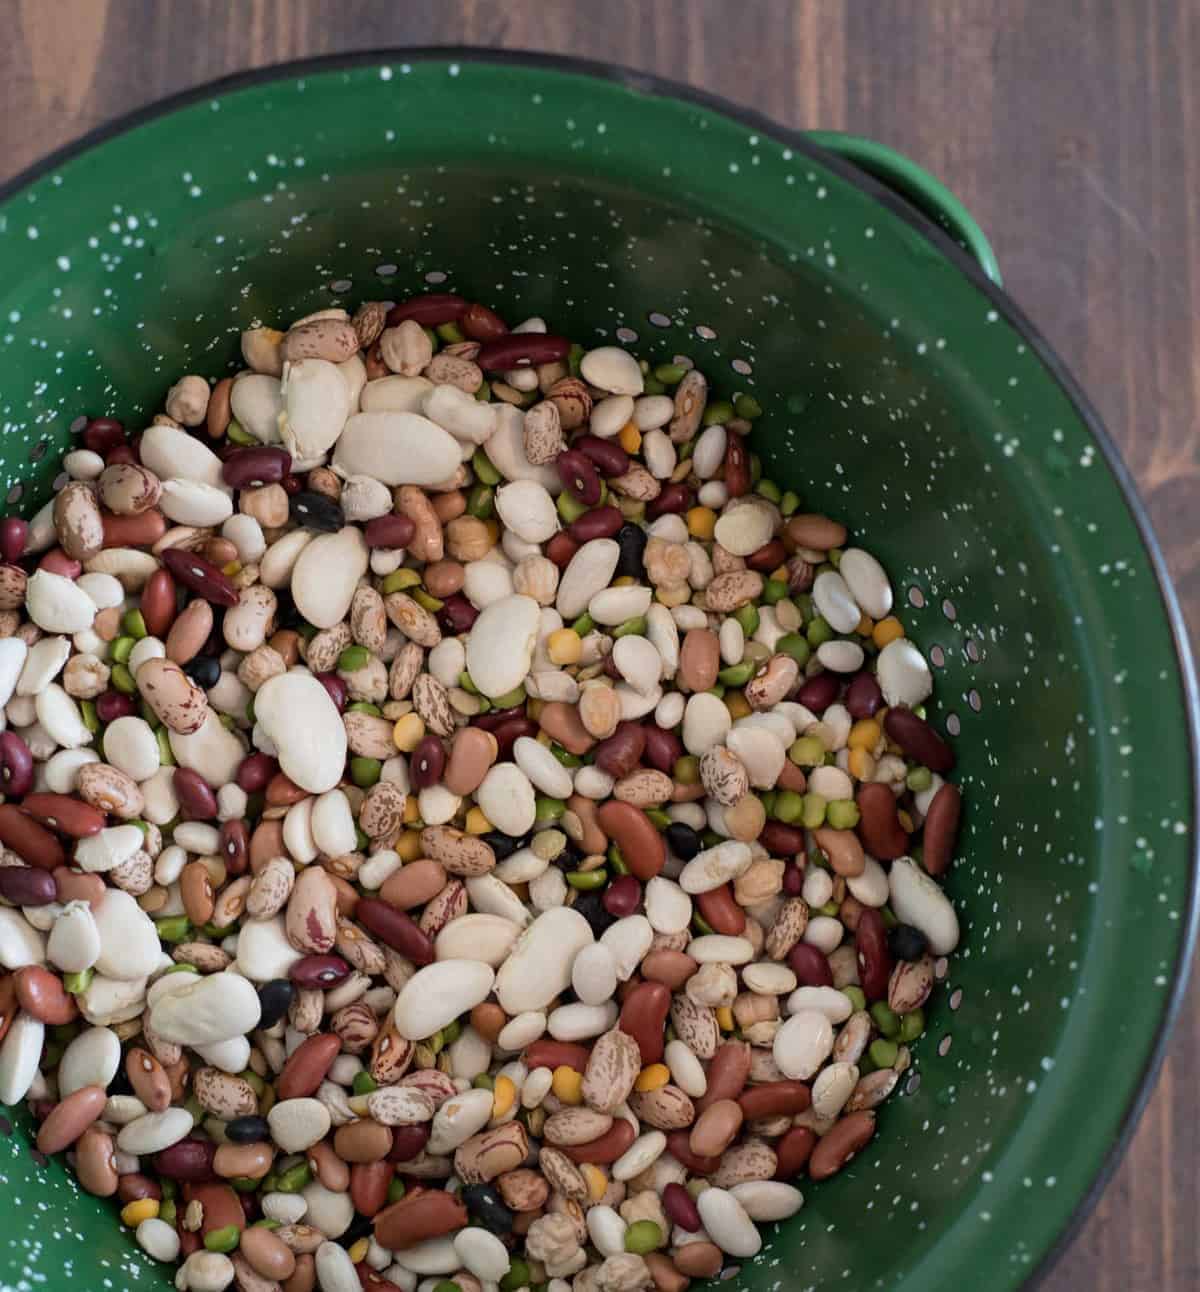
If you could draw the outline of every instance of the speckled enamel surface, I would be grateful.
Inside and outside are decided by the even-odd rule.
[[[1183,683],[1155,573],[1120,487],[1077,409],[1003,307],[903,219],[793,145],[698,106],[543,68],[399,60],[307,74],[196,101],[54,169],[0,206],[0,419],[7,500],[27,512],[49,495],[58,457],[82,414],[113,413],[135,427],[149,417],[178,373],[232,371],[240,329],[335,304],[401,297],[432,283],[517,314],[541,313],[586,343],[616,338],[656,361],[688,353],[724,395],[750,389],[766,409],[753,441],[775,480],[846,523],[893,575],[901,617],[935,665],[934,719],[955,733],[968,812],[950,889],[965,927],[903,1091],[881,1109],[878,1139],[840,1178],[806,1189],[806,1206],[735,1279],[741,1289],[1014,1289],[1061,1231],[1115,1140],[1153,1048],[1191,922],[1192,790]],[[165,1286],[108,1204],[83,1196],[59,1166],[34,1162],[24,1112],[10,1111],[16,1132],[0,1138],[0,1290]]]

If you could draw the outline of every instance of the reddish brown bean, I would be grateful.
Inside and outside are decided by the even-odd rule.
[[[379,898],[400,910],[406,910],[423,905],[443,889],[446,883],[446,872],[439,862],[426,858],[420,858],[405,865],[391,874],[384,882],[379,891]]]
[[[392,1146],[387,1160],[394,1163],[403,1163],[411,1160],[423,1152],[430,1135],[430,1127],[428,1122],[406,1126],[393,1127]]]
[[[212,1141],[189,1138],[168,1147],[154,1155],[154,1167],[159,1175],[180,1181],[191,1182],[207,1181],[213,1178],[213,1160],[215,1156],[216,1146]]]
[[[583,453],[591,460],[605,477],[611,478],[623,475],[629,471],[631,465],[629,456],[617,441],[589,434],[585,434],[572,439],[571,448]]]
[[[543,1038],[528,1045],[523,1059],[529,1070],[539,1067],[548,1067],[552,1069],[562,1066],[569,1067],[581,1073],[585,1071],[590,1052],[586,1046]]]
[[[821,714],[836,701],[840,687],[839,676],[831,672],[825,672],[808,679],[800,688],[796,695],[797,701],[816,714]]]
[[[699,968],[698,962],[684,952],[662,948],[653,950],[646,955],[640,967],[641,974],[647,980],[661,983],[673,991],[679,989]]]
[[[720,1272],[724,1263],[724,1257],[721,1249],[711,1242],[692,1242],[672,1250],[672,1256],[675,1268],[687,1278],[706,1279],[712,1278]]]
[[[98,833],[105,825],[106,815],[96,808],[68,795],[45,792],[28,794],[21,805],[22,810],[46,826],[74,838],[86,838]]]
[[[132,1172],[120,1175],[116,1191],[118,1198],[124,1203],[150,1198],[157,1200],[161,1199],[162,1193],[161,1185],[157,1181],[142,1173]]]
[[[57,884],[52,873],[36,867],[16,866],[0,866],[0,897],[16,906],[38,907],[48,905],[57,899]]]
[[[275,446],[255,446],[234,449],[224,460],[222,466],[222,478],[227,485],[240,490],[281,482],[291,471],[292,463],[290,452]]]
[[[276,1089],[279,1100],[312,1096],[328,1073],[341,1048],[340,1038],[331,1034],[318,1034],[309,1037],[299,1045],[287,1060],[277,1079]]]
[[[386,1205],[388,1190],[395,1173],[395,1166],[389,1161],[373,1161],[351,1165],[349,1192],[357,1213],[373,1219]]]
[[[796,975],[800,986],[833,986],[832,972],[826,957],[818,948],[807,943],[798,942],[787,955],[787,963]]]
[[[761,572],[770,572],[785,562],[786,550],[782,541],[777,539],[769,542],[749,555],[746,559],[746,564],[749,569]]]
[[[670,775],[676,762],[685,752],[680,736],[653,723],[644,728],[645,746],[642,757],[650,767]]]
[[[664,1049],[664,1026],[670,1009],[672,994],[670,989],[661,982],[644,981],[636,984],[625,999],[619,1017],[619,1028],[637,1041],[643,1067],[660,1061]]]
[[[239,766],[236,775],[236,782],[247,794],[256,793],[263,790],[278,770],[278,764],[272,757],[260,752],[256,752],[247,756]]]
[[[368,548],[400,549],[405,547],[413,538],[416,528],[415,523],[409,516],[401,514],[390,514],[370,520],[365,527],[364,538]]]
[[[857,960],[861,987],[868,1002],[886,999],[889,981],[894,965],[893,958],[888,947],[886,929],[882,916],[878,910],[866,907],[860,915],[855,937]]]
[[[845,703],[851,717],[857,720],[872,717],[883,704],[882,692],[874,676],[866,671],[855,674],[847,689]]]
[[[29,526],[27,521],[20,517],[5,517],[0,523],[0,555],[5,563],[14,564],[23,556],[28,538]]]
[[[902,749],[905,754],[931,770],[942,775],[948,774],[955,766],[955,755],[950,747],[928,722],[904,706],[894,706],[888,710],[884,720],[885,733]]]
[[[959,827],[962,805],[961,790],[955,785],[945,782],[931,800],[924,824],[922,861],[927,872],[934,876],[940,876],[948,870],[952,861]]]
[[[785,1115],[795,1115],[803,1112],[811,1105],[811,1091],[805,1083],[797,1080],[780,1080],[746,1087],[737,1099],[747,1121],[762,1117]]]
[[[85,901],[93,908],[102,900],[107,889],[100,875],[75,871],[65,866],[54,869],[53,873],[58,895],[58,900],[65,904],[74,900]]]
[[[41,1124],[36,1139],[37,1148],[47,1156],[63,1151],[78,1140],[82,1135],[99,1117],[103,1111],[107,1096],[105,1088],[99,1085],[91,1085],[76,1090],[57,1104]]]
[[[432,941],[407,915],[380,899],[364,898],[357,903],[356,918],[371,933],[418,965],[431,964],[434,958],[434,949]]]
[[[570,349],[570,342],[565,338],[549,334],[528,332],[524,333],[511,333],[486,342],[481,347],[475,361],[484,371],[504,371],[521,367],[546,364],[566,359]]]
[[[18,1012],[16,997],[16,987],[15,978],[10,974],[0,976],[0,1042],[6,1036]]]
[[[875,1112],[868,1110],[861,1110],[842,1117],[814,1148],[808,1162],[808,1174],[814,1180],[823,1180],[835,1174],[851,1161],[870,1141],[875,1133],[876,1121]]]
[[[166,636],[175,617],[176,609],[176,589],[174,580],[169,571],[164,568],[153,571],[143,588],[140,599],[140,608],[146,629],[150,635],[161,639]]]
[[[625,1118],[618,1118],[604,1134],[584,1144],[575,1146],[563,1146],[562,1150],[575,1164],[590,1163],[597,1165],[608,1165],[615,1161],[630,1147],[635,1137],[634,1127]]]
[[[167,530],[167,520],[158,508],[151,508],[138,514],[116,515],[102,511],[103,537],[103,548],[122,547],[150,548],[160,540]]]
[[[679,514],[687,510],[690,504],[691,494],[687,487],[680,483],[672,483],[665,486],[657,497],[646,504],[646,518],[653,520],[665,514]]]
[[[567,530],[561,530],[552,536],[547,543],[545,549],[545,554],[560,570],[564,570],[579,549],[580,544]]]
[[[146,1048],[134,1047],[128,1051],[125,1061],[126,1074],[135,1093],[151,1112],[162,1112],[170,1105],[172,1098],[171,1082],[161,1063]]]
[[[702,1157],[691,1150],[689,1130],[684,1129],[667,1132],[667,1151],[673,1156],[694,1175],[709,1175],[715,1172],[720,1165],[720,1157]],[[628,1125],[622,1120],[615,1125]]]
[[[379,1212],[374,1221],[375,1236],[380,1245],[391,1251],[402,1251],[424,1240],[454,1232],[469,1223],[465,1205],[458,1196],[441,1189],[412,1192]]]
[[[893,860],[907,854],[909,846],[909,836],[900,823],[896,797],[889,786],[878,782],[870,782],[860,786],[856,796],[860,817],[856,830],[867,853],[878,860]]]
[[[619,723],[613,735],[597,744],[594,751],[596,766],[617,779],[627,775],[637,767],[645,748],[646,732],[638,722],[624,721]]]
[[[388,327],[394,327],[407,319],[413,319],[423,326],[435,327],[461,319],[468,312],[469,304],[462,296],[451,293],[426,293],[411,297],[392,306],[388,313],[386,321]]]
[[[485,305],[476,302],[469,305],[459,320],[460,330],[470,339],[481,342],[493,340],[508,333],[509,328],[502,318],[494,311]]]
[[[26,965],[16,970],[14,974],[17,1001],[24,1010],[42,1023],[51,1026],[59,1026],[72,1022],[78,1015],[78,1007],[75,998],[66,991],[60,978],[45,967],[34,965]]]
[[[717,888],[696,895],[695,899],[700,915],[711,927],[715,933],[732,936],[739,936],[746,928],[746,916],[744,910],[736,903],[732,883],[726,882]]]
[[[612,538],[624,524],[624,518],[616,507],[608,505],[593,508],[578,517],[568,528],[566,533],[574,543],[581,545],[598,538]]]
[[[729,1040],[722,1043],[709,1063],[707,1073],[707,1088],[704,1094],[695,1100],[696,1111],[701,1112],[718,1101],[736,1100],[743,1090],[749,1077],[751,1060],[751,1047],[745,1041]]]
[[[784,1134],[776,1144],[777,1165],[774,1178],[783,1181],[793,1178],[805,1167],[817,1142],[817,1137],[814,1131],[807,1127],[795,1127]]]
[[[717,634],[707,628],[693,628],[685,634],[680,649],[678,680],[681,688],[695,692],[707,691],[715,686],[721,665],[719,641]]]
[[[410,758],[409,768],[412,786],[419,790],[437,785],[442,777],[446,762],[445,749],[440,739],[434,735],[427,735],[419,741]]]
[[[38,562],[38,568],[73,580],[79,577],[82,572],[82,564],[76,559],[69,557],[61,548],[55,547],[43,555]]]
[[[743,1123],[743,1112],[739,1103],[731,1099],[718,1099],[708,1104],[691,1127],[689,1135],[689,1146],[694,1154],[703,1157],[720,1156],[736,1137]]]
[[[758,840],[772,856],[783,858],[793,857],[806,851],[804,832],[801,828],[790,826],[778,821],[768,820],[764,826]]]
[[[246,1219],[239,1196],[231,1185],[221,1182],[199,1182],[185,1185],[184,1198],[187,1203],[198,1202],[202,1209],[202,1218],[199,1232],[202,1239],[208,1234],[232,1225],[240,1231],[246,1227]]]
[[[181,584],[196,596],[217,605],[228,607],[237,606],[239,599],[238,590],[229,578],[216,566],[197,554],[176,548],[168,548],[160,554],[164,564]]]
[[[740,497],[745,495],[751,487],[751,472],[749,458],[744,441],[741,436],[731,433],[727,437],[727,442],[724,463],[724,481],[731,497]]]
[[[685,1292],[690,1283],[690,1278],[679,1270],[663,1252],[653,1251],[643,1255],[643,1260],[649,1273],[656,1292]]]
[[[643,882],[647,882],[661,872],[666,860],[666,846],[662,836],[644,811],[629,803],[617,800],[609,800],[601,806],[596,816],[599,827],[620,848],[621,854],[631,873]]]

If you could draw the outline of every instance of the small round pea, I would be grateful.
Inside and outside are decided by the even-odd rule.
[[[727,400],[717,400],[709,403],[705,409],[702,418],[702,422],[705,427],[719,424],[723,425],[732,419],[734,415],[734,406]]]
[[[378,1089],[378,1085],[369,1072],[364,1069],[356,1074],[352,1083],[352,1090],[355,1095],[366,1095]]]
[[[678,384],[689,370],[682,364],[672,362],[659,364],[653,370],[654,377],[665,386],[672,386]]]
[[[362,756],[351,757],[350,763],[351,779],[356,786],[363,789],[368,789],[379,781],[383,765],[379,759]]]
[[[647,622],[644,616],[638,616],[624,622],[612,630],[612,635],[614,639],[630,635],[644,636],[647,628]]]
[[[816,735],[798,737],[789,748],[788,755],[791,761],[798,766],[805,767],[814,767],[823,764],[825,752],[823,744]]]
[[[647,808],[643,809],[645,814],[660,831],[664,831],[669,827],[672,822],[668,814],[660,808]]]
[[[122,663],[116,663],[111,667],[110,680],[114,688],[123,694],[134,695],[137,690],[133,676],[129,669]]]
[[[337,667],[339,671],[351,673],[360,670],[366,666],[371,657],[371,653],[366,647],[359,645],[352,645],[342,650],[338,656]]]
[[[836,917],[840,909],[840,904],[836,901],[832,900],[817,908],[817,913],[824,916],[831,917]]]
[[[389,1184],[387,1194],[387,1202],[393,1203],[401,1200],[405,1195],[406,1191],[406,1187],[404,1183],[400,1178],[396,1177]]]
[[[789,517],[794,514],[800,505],[800,500],[798,495],[794,491],[788,490],[783,495],[779,503],[781,512],[784,517]]]
[[[853,829],[859,823],[860,813],[857,805],[853,799],[842,799],[829,802],[826,811],[826,821],[833,829],[842,830]]]
[[[925,1029],[926,1022],[923,1009],[919,1007],[901,1017],[900,1040],[906,1043],[911,1043],[921,1036]]]
[[[530,1284],[532,1279],[530,1268],[527,1262],[520,1257],[514,1257],[511,1262],[508,1271],[501,1280],[499,1286],[502,1292],[515,1292],[519,1289]]]
[[[928,767],[918,766],[911,769],[906,776],[906,785],[908,789],[915,793],[926,790],[932,785],[932,772]]]
[[[812,648],[808,643],[808,639],[797,633],[785,633],[775,644],[775,649],[784,655],[790,655],[802,669],[808,662],[809,657],[812,653]]]
[[[647,395],[658,395],[666,392],[667,386],[652,375],[644,377],[644,386],[643,393]]]
[[[729,666],[719,671],[718,676],[719,681],[726,686],[739,687],[743,686],[750,681],[754,674],[756,666],[753,660],[739,662],[738,664]]]
[[[692,755],[686,755],[676,760],[673,769],[673,778],[678,784],[693,785],[699,783],[699,759]]]
[[[567,768],[571,769],[582,766],[582,759],[579,757],[570,753],[564,748],[556,744],[552,744],[550,748],[552,754],[561,765]]]
[[[814,649],[831,640],[834,635],[832,628],[822,617],[818,616],[807,625],[806,636],[810,646]]]
[[[866,999],[865,995],[860,987],[855,985],[849,985],[841,989],[843,993],[851,1003],[855,1011],[862,1011],[866,1009]]]
[[[592,871],[567,873],[565,877],[567,882],[571,887],[581,891],[591,891],[604,887],[608,880],[607,871],[602,868]]]
[[[778,792],[774,790],[768,790],[759,792],[759,798],[768,817],[775,817]]]
[[[801,818],[804,807],[804,796],[792,790],[781,790],[776,793],[774,807],[774,814],[777,819],[787,824],[793,824]]]
[[[804,807],[801,820],[806,829],[815,829],[824,824],[827,806],[826,800],[821,796],[815,793],[809,792],[804,797]]]
[[[733,407],[738,417],[753,421],[762,415],[763,410],[758,401],[750,394],[742,392],[735,397]]]
[[[898,1046],[895,1041],[877,1038],[868,1049],[872,1059],[880,1069],[889,1068],[893,1066],[898,1056]]]
[[[148,634],[147,628],[144,619],[140,610],[136,608],[129,608],[122,617],[121,624],[124,633],[137,640],[145,638]]]
[[[642,1255],[654,1250],[661,1244],[663,1236],[660,1226],[652,1220],[639,1220],[628,1226],[625,1235],[625,1251]]]
[[[774,605],[788,596],[789,589],[786,581],[774,579],[767,579],[764,585],[762,596],[763,601],[769,605]]]
[[[236,1224],[231,1224],[218,1229],[210,1231],[204,1238],[204,1245],[207,1250],[215,1252],[226,1253],[230,1252],[237,1248],[241,1232]]]
[[[885,1001],[876,1001],[870,1008],[871,1017],[885,1038],[892,1038],[899,1035],[901,1026],[900,1018],[888,1005]],[[879,1066],[889,1066],[881,1062]]]
[[[760,480],[757,488],[754,492],[761,498],[765,498],[769,502],[778,503],[783,496],[783,490],[772,480]]]

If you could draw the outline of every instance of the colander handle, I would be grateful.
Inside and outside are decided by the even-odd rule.
[[[990,280],[1001,286],[1002,280],[995,254],[983,231],[960,200],[934,176],[904,155],[874,140],[837,131],[807,131],[807,137],[814,143],[857,167],[896,192],[950,234],[974,256]]]

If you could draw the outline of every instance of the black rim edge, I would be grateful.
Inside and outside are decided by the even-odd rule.
[[[1191,864],[1187,911],[1174,968],[1175,978],[1158,1024],[1154,1042],[1115,1140],[1092,1183],[1026,1282],[1030,1288],[1043,1280],[1077,1236],[1120,1164],[1154,1089],[1186,991],[1200,923],[1200,695],[1187,628],[1159,541],[1135,484],[1102,419],[1064,361],[1012,297],[988,278],[977,261],[927,216],[870,175],[810,141],[804,132],[782,125],[763,114],[691,86],[617,64],[539,52],[452,46],[428,46],[360,51],[271,64],[220,78],[143,106],[92,129],[0,184],[0,203],[91,148],[196,102],[273,81],[393,61],[421,62],[446,60],[513,65],[586,76],[615,83],[647,96],[679,100],[729,118],[806,155],[862,190],[924,235],[998,308],[1055,378],[1102,451],[1149,556],[1175,648],[1184,698],[1191,768]]]

